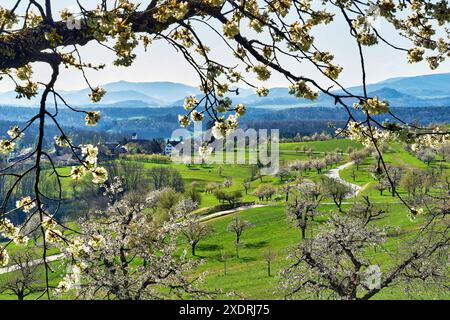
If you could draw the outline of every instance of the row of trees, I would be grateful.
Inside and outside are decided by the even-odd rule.
[[[327,154],[324,158],[320,159],[306,160],[297,160],[290,163],[287,168],[283,168],[280,170],[289,171],[295,171],[301,174],[312,170],[316,170],[318,174],[322,173],[323,169],[330,167],[342,161],[342,156],[338,154]]]
[[[293,137],[291,138],[283,138],[279,141],[281,142],[299,142],[320,141],[326,141],[332,139],[332,137],[329,133],[325,132],[318,133],[316,132],[310,135],[302,135],[298,133]]]

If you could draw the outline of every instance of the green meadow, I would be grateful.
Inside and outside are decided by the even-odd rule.
[[[284,197],[281,192],[271,200],[259,202],[252,192],[261,184],[269,183],[277,187],[284,185],[290,179],[294,179],[296,174],[292,173],[283,180],[276,176],[265,176],[252,180],[250,189],[246,195],[242,183],[253,176],[251,165],[215,164],[196,165],[143,163],[144,168],[161,167],[170,167],[178,170],[187,186],[195,182],[202,196],[200,208],[208,208],[220,204],[213,194],[205,194],[204,189],[209,182],[223,183],[225,179],[232,180],[232,186],[228,189],[242,191],[243,197],[241,201],[259,203],[265,207],[247,209],[237,213],[244,219],[252,222],[255,226],[244,231],[237,258],[234,234],[226,230],[235,213],[211,219],[205,222],[213,226],[214,232],[198,243],[195,259],[200,259],[204,262],[193,272],[193,276],[206,272],[206,276],[201,286],[207,289],[220,289],[224,292],[235,292],[232,296],[221,296],[222,298],[283,299],[284,295],[279,286],[279,272],[293,262],[287,258],[289,250],[297,245],[301,239],[300,230],[294,226],[287,216],[284,207]],[[386,190],[382,196],[375,188],[376,182],[369,169],[377,160],[370,155],[356,170],[355,164],[340,171],[341,179],[363,187],[359,196],[368,196],[376,203],[388,206],[390,213],[373,222],[380,226],[387,226],[388,237],[384,247],[393,250],[406,239],[415,235],[426,217],[410,220],[407,209]],[[337,140],[280,144],[280,157],[283,165],[287,165],[290,161],[320,158],[326,153],[334,152],[339,148],[343,153],[341,165],[350,161],[346,152],[350,146],[353,150],[362,149],[361,145],[345,139]],[[429,166],[403,149],[402,145],[392,144],[384,154],[386,163],[407,168],[429,169],[443,167],[442,175],[449,175],[450,166],[437,158]],[[450,293],[431,289],[411,296],[400,283],[382,291],[374,299],[450,299]],[[337,211],[336,207],[329,198],[325,198],[319,209],[320,214],[307,229],[307,237],[312,237],[326,220],[328,215]],[[388,267],[395,262],[386,252],[367,251],[367,255],[376,263]],[[276,253],[276,258],[271,264],[271,276],[268,276],[267,263],[264,259],[264,252],[270,248]],[[52,263],[55,267],[55,273],[51,273],[50,281],[54,286],[63,273],[61,263]],[[301,174],[304,179],[316,180],[321,176],[314,169]],[[346,211],[355,199],[346,199],[342,209]],[[179,241],[180,250],[189,246],[181,235]],[[71,179],[63,179],[63,188],[70,189]],[[68,174],[71,168],[60,168],[59,173]],[[306,147],[314,151],[309,156],[303,151]],[[1,294],[0,299],[12,299],[11,295]],[[401,196],[406,196],[406,191],[400,187],[398,190]],[[8,276],[0,274],[0,281]],[[13,246],[10,251],[21,250]],[[39,295],[35,294],[28,298],[35,298]],[[56,249],[52,249],[51,253],[57,253]],[[77,227],[72,222],[71,227]]]

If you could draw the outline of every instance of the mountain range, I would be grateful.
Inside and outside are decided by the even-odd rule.
[[[376,83],[367,85],[367,89],[370,96],[377,96],[382,99],[389,99],[391,106],[402,107],[450,106],[450,73],[442,73],[440,74],[425,75],[410,77],[392,78]],[[148,108],[154,108],[179,106],[183,104],[184,97],[190,94],[199,95],[201,94],[198,88],[184,84],[172,82],[135,82],[119,81],[103,85],[107,92],[100,104],[96,104],[96,108]],[[239,88],[239,95],[233,97],[234,103],[243,103],[250,107],[260,108],[277,109],[312,106],[330,107],[334,106],[334,100],[328,96],[322,95],[314,102],[296,98],[288,94],[288,89],[281,87],[271,88],[268,96],[262,98],[257,96],[252,90],[245,88]],[[68,103],[74,106],[87,106],[91,104],[88,97],[90,90],[86,89],[71,91],[59,91]],[[0,105],[32,107],[38,105],[38,97],[29,100],[23,99],[17,100],[15,91],[0,93]],[[355,94],[362,94],[362,86],[357,86],[346,89]]]

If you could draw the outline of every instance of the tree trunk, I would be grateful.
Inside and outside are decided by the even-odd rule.
[[[337,198],[332,199],[334,200],[334,202],[338,208],[339,212],[342,212],[341,206],[341,202],[343,201],[339,200],[335,199]]]
[[[271,264],[269,260],[268,262],[268,267],[267,265],[268,270],[267,268],[269,278],[271,275]]]

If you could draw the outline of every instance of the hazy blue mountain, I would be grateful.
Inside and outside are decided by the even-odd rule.
[[[127,90],[115,91],[109,90],[101,101],[102,104],[115,104],[131,100],[134,101],[138,100],[146,103],[151,106],[157,106],[164,105],[165,102],[150,96],[144,94],[138,91],[134,90]],[[88,105],[92,104],[89,100],[88,96],[89,92],[88,90],[84,90],[77,92],[65,92],[61,94],[66,101],[70,101],[72,105]]]
[[[129,109],[134,108],[132,109],[145,108],[152,108],[159,107],[154,105],[156,104],[150,104],[144,101],[140,100],[125,100],[127,101],[122,101],[114,103],[99,103],[94,106],[98,109],[109,108],[113,109],[116,108],[124,108]]]
[[[184,97],[189,94],[199,94],[200,92],[197,88],[183,84],[170,82],[135,82],[119,81],[117,82],[109,83],[103,86],[107,93],[101,102],[105,104],[117,103],[122,101],[137,100],[145,102],[150,106],[157,106],[166,105],[178,100],[182,97]],[[69,97],[73,104],[87,103],[89,91],[88,88],[73,92],[66,92],[65,95]],[[86,97],[86,100],[81,100],[77,97]]]
[[[394,89],[387,87],[381,87],[383,88],[373,91],[371,91],[369,95],[374,96],[382,97],[385,99],[391,99],[410,98],[414,98],[413,96],[406,94],[400,92]]]
[[[393,78],[377,83],[368,85],[367,87],[369,91],[375,91],[384,88],[390,88],[404,94],[421,98],[436,98],[446,96],[450,96],[450,73],[440,73],[442,74],[420,75],[421,76]],[[361,87],[353,87],[348,89],[353,92],[362,92]]]
[[[377,96],[381,98],[390,100],[391,104],[399,107],[410,106],[450,106],[450,73],[437,74],[412,77],[394,78],[377,83],[368,85],[367,88],[370,96]],[[302,107],[309,106],[324,106],[329,107],[334,106],[334,100],[328,96],[322,95],[314,102],[298,99],[289,95],[287,88],[272,88],[268,97],[260,98],[256,94],[243,98],[238,98],[235,100],[251,106],[276,108],[278,106],[282,108],[294,106]],[[362,94],[362,86],[348,88],[349,91],[358,94]],[[346,101],[351,103],[354,101]]]
[[[377,96],[382,99],[388,99],[393,107],[450,106],[450,73],[440,74],[426,75],[411,77],[393,78],[377,83],[368,85],[367,89],[370,96]],[[119,81],[103,85],[107,93],[101,102],[101,106],[136,108],[147,107],[145,108],[160,107],[181,106],[185,97],[190,94],[201,96],[201,92],[196,87],[174,82],[137,82]],[[334,106],[334,99],[322,94],[317,100],[312,102],[304,99],[298,99],[288,94],[288,89],[281,87],[270,88],[270,93],[268,97],[260,97],[255,94],[253,89],[245,88],[239,88],[239,95],[230,94],[235,103],[243,103],[250,107],[277,109],[314,106],[329,107]],[[75,106],[94,107],[88,100],[89,89],[73,91],[62,91],[61,95],[66,99],[68,103]],[[17,100],[15,92],[0,93],[0,105],[37,106],[39,101],[39,96],[30,100],[23,99]],[[361,95],[363,89],[359,86],[348,88],[350,92]],[[346,103],[351,104],[356,101],[347,98]]]
[[[10,91],[6,92],[0,93],[0,104],[2,105],[6,105],[27,106],[37,106],[39,101],[36,97],[30,100],[24,99],[16,99],[17,94],[13,91]]]
[[[382,99],[389,99],[391,106],[397,107],[450,106],[450,73],[427,75],[413,77],[393,78],[377,83],[368,85],[367,88],[370,96],[377,96]],[[334,106],[334,99],[322,94],[317,100],[312,102],[302,99],[297,99],[289,95],[286,88],[272,88],[268,97],[260,98],[256,95],[249,96],[242,99],[238,98],[239,102],[245,103],[249,106],[276,109],[280,109],[284,108],[317,106],[330,107]],[[351,93],[362,95],[362,86],[347,88]],[[352,98],[345,101],[349,104],[356,102]]]
[[[169,104],[178,100],[190,94],[200,94],[199,89],[193,86],[189,86],[184,84],[171,82],[134,82],[120,81],[118,82],[110,83],[103,86],[107,91],[135,91],[152,98],[159,100],[165,104]]]

